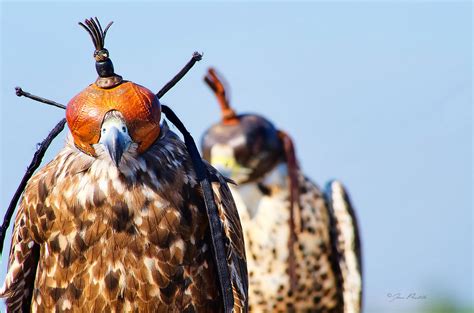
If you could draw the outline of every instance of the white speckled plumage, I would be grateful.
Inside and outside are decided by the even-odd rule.
[[[294,310],[298,312],[312,311],[319,312],[342,312],[341,300],[342,294],[337,282],[332,256],[328,212],[320,190],[301,174],[299,178],[302,189],[300,195],[302,225],[295,244],[295,256],[297,260],[297,288],[295,292],[290,291],[290,279],[288,273],[288,260],[289,254],[287,242],[290,234],[288,221],[290,217],[289,208],[289,195],[286,164],[282,162],[258,182],[243,184],[237,187],[231,187],[241,218],[246,242],[247,256],[249,271],[249,292],[251,312],[283,312]],[[270,194],[265,195],[257,184],[262,184],[270,190]]]

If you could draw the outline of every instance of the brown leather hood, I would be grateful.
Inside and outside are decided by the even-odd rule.
[[[66,111],[66,117],[68,126],[73,136],[75,144],[78,148],[90,155],[96,155],[92,145],[98,143],[100,136],[101,124],[106,113],[112,110],[117,110],[124,116],[130,136],[134,142],[138,143],[138,152],[141,153],[147,150],[154,141],[158,138],[160,131],[161,105],[156,95],[146,88],[132,82],[126,81],[112,88],[102,88],[93,83],[69,101]]]

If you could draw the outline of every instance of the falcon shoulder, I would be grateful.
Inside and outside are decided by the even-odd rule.
[[[30,310],[33,293],[35,288],[34,283],[39,260],[40,250],[40,246],[38,243],[39,231],[37,226],[32,227],[32,225],[41,225],[41,221],[38,217],[37,210],[42,210],[44,200],[47,194],[47,190],[45,185],[38,182],[40,177],[46,177],[50,167],[46,167],[34,175],[26,187],[14,222],[9,258],[7,275],[3,286],[0,292],[0,297],[5,299],[5,303],[7,308],[7,312],[29,312]]]
[[[362,302],[362,272],[361,247],[359,229],[357,219],[351,202],[348,194],[345,188],[339,181],[334,180],[327,183],[325,190],[325,194],[331,222],[331,240],[335,249],[340,270],[342,281],[344,304],[344,313],[361,312]]]
[[[225,235],[227,239],[226,246],[226,250],[227,260],[231,277],[232,286],[234,298],[234,312],[246,312],[248,305],[248,276],[243,233],[238,212],[231,192],[227,183],[233,183],[223,176],[214,168],[206,162],[205,163],[209,172],[212,185],[219,214],[224,230]]]

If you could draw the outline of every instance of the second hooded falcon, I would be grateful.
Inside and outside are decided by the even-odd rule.
[[[202,150],[205,158],[222,173],[239,183],[237,187],[231,187],[242,222],[245,240],[249,273],[249,309],[253,312],[360,312],[362,291],[361,261],[359,235],[356,218],[344,187],[337,181],[330,182],[324,192],[307,178],[298,167],[292,140],[285,132],[279,130],[268,120],[256,114],[237,114],[230,106],[223,79],[211,68],[204,80],[217,96],[222,112],[222,119],[207,130],[202,139]]]

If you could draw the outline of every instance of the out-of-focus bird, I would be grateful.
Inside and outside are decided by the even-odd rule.
[[[222,112],[222,120],[209,128],[202,137],[202,149],[204,157],[223,174],[238,183],[238,187],[231,187],[241,219],[244,231],[249,273],[249,307],[251,312],[361,312],[362,285],[360,245],[357,223],[349,198],[342,184],[337,181],[329,182],[324,193],[304,175],[298,166],[292,141],[287,134],[276,129],[272,123],[261,116],[253,114],[236,114],[230,106],[223,79],[211,68],[204,80],[217,96]]]
[[[160,124],[161,107],[156,95],[147,89],[115,74],[104,43],[105,34],[97,20],[89,19],[84,26],[91,35],[96,46],[96,67],[100,77],[68,103],[66,117],[70,132],[65,146],[52,161],[34,175],[26,187],[14,225],[8,272],[0,296],[4,298],[9,312],[141,312],[223,312],[223,301],[202,189],[198,183],[191,159],[184,143],[164,123]],[[225,253],[231,279],[234,312],[247,311],[247,275],[243,237],[238,214],[230,191],[223,177],[207,164],[221,223],[226,238]]]

